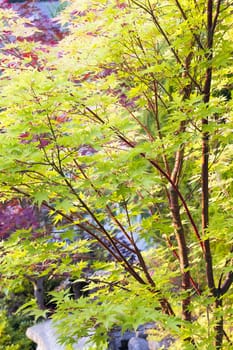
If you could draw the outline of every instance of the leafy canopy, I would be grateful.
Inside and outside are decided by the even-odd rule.
[[[232,294],[229,290],[232,282],[232,180],[231,176],[232,160],[232,29],[230,21],[230,3],[226,1],[155,1],[89,1],[72,1],[60,14],[60,21],[68,30],[68,34],[55,46],[38,49],[38,43],[30,43],[32,52],[37,51],[37,63],[32,65],[32,55],[26,58],[23,53],[28,42],[24,40],[15,41],[10,45],[19,53],[15,67],[5,63],[1,77],[1,112],[0,159],[2,192],[12,191],[50,209],[54,221],[75,225],[83,236],[93,238],[107,253],[102,257],[106,260],[111,256],[119,265],[108,264],[107,275],[91,282],[98,285],[97,298],[73,300],[67,295],[54,294],[58,310],[53,318],[61,320],[66,315],[65,335],[69,334],[68,341],[96,329],[92,339],[104,348],[105,340],[100,336],[118,323],[124,328],[135,328],[142,323],[155,320],[168,332],[180,341],[182,348],[217,349],[230,346],[228,331],[230,316],[232,312]],[[13,14],[1,11],[5,24],[13,30],[16,22],[11,20]],[[1,50],[0,61],[9,60],[8,43]],[[95,262],[92,269],[104,268],[106,262]],[[140,252],[142,244],[152,248],[144,253]],[[68,325],[80,320],[77,329]],[[32,255],[28,249],[25,259]]]

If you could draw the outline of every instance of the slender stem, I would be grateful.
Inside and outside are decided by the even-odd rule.
[[[142,123],[135,115],[126,105],[125,107],[128,112],[132,117],[141,127],[143,129],[147,135],[150,141],[155,141],[155,138],[154,137],[147,126]]]
[[[205,235],[209,225],[209,153],[210,149],[209,144],[209,132],[205,130],[209,122],[208,117],[202,119],[202,234]],[[213,56],[213,46],[214,34],[220,9],[220,5],[221,1],[217,0],[217,6],[214,20],[213,17],[214,0],[207,0],[207,51],[205,56],[207,65],[203,94],[203,102],[208,106],[210,99],[210,95],[212,79],[212,67],[211,63]],[[210,245],[210,241],[208,238],[204,240],[204,254],[206,265],[206,274],[208,286],[211,292],[215,297],[215,309],[217,311],[223,307],[221,295],[221,290],[216,289],[215,284],[213,270],[212,257]],[[224,334],[223,323],[223,317],[222,315],[217,318],[217,323],[215,327],[215,345],[217,350],[222,349],[223,338]],[[227,290],[228,286],[229,285],[225,285]],[[231,278],[227,280],[230,281]]]
[[[166,237],[166,241],[168,246],[171,250],[174,256],[177,260],[180,260],[179,255],[177,251],[173,246],[173,245],[169,237]],[[194,280],[190,274],[189,279],[190,277],[190,282],[194,289],[198,295],[201,295],[201,291],[198,286],[197,284]]]
[[[206,126],[208,126],[208,117],[202,119],[202,167],[201,171],[202,187],[202,234],[204,238],[208,228],[209,222],[209,132],[206,131]],[[206,273],[208,286],[214,295],[215,292],[215,285],[213,273],[212,258],[209,239],[204,239],[204,253],[206,264]],[[213,56],[212,52],[213,42],[212,21],[213,11],[213,0],[208,0],[207,7],[207,50],[206,59],[208,64]],[[206,73],[203,92],[203,102],[208,106],[210,98],[210,94],[212,75],[212,67],[210,66],[206,68]]]
[[[148,281],[150,285],[155,286],[155,284],[148,271],[148,269],[140,251],[135,243],[134,239],[130,236],[124,227],[121,223],[116,217],[109,206],[110,205],[106,205],[106,209],[111,218],[115,223],[124,235],[129,241],[132,245],[134,249],[134,251],[137,256],[147,280]],[[74,162],[79,169],[82,173],[84,177],[88,180],[91,186],[100,198],[102,195],[100,191],[96,188],[90,179],[79,165],[75,159]]]
[[[160,24],[160,23],[154,13],[154,11],[150,2],[148,0],[149,7],[150,8],[148,8],[137,1],[135,0],[131,0],[132,2],[140,8],[144,10],[151,16],[154,23],[164,38],[168,45],[177,62],[185,69],[185,67],[177,52],[174,48],[167,34]],[[201,87],[199,84],[189,72],[187,73],[190,79],[199,91],[201,92]]]
[[[215,337],[215,344],[216,350],[218,350],[222,349],[222,345],[224,333],[223,326],[223,316],[220,316],[215,327],[216,336]],[[221,309],[222,309],[223,303],[221,298],[217,298],[219,299],[216,299],[215,306],[216,310]]]
[[[188,249],[184,233],[183,225],[182,224],[180,214],[180,210],[178,198],[178,194],[172,186],[171,187],[169,192],[170,202],[170,208],[172,216],[173,224],[175,229],[175,233],[178,246],[180,267],[182,279],[182,288],[186,291],[190,291],[190,277],[189,264]],[[191,321],[191,314],[189,309],[190,301],[190,297],[189,295],[182,300],[182,312],[183,318],[187,321]]]
[[[136,274],[139,279],[145,284],[145,283],[142,278],[138,275],[132,267],[128,260],[124,256],[121,252],[116,243],[113,239],[109,233],[98,219],[94,213],[89,207],[81,198],[75,190],[72,185],[68,179],[64,178],[64,180],[67,185],[71,190],[83,207],[87,212],[90,215],[100,228],[116,252],[124,266],[126,267],[128,271],[131,271],[131,274],[134,275]]]
[[[193,228],[195,234],[204,252],[204,246],[198,229],[192,216],[185,199],[174,182],[171,178],[169,174],[166,173],[157,162],[151,159],[146,157],[145,153],[140,153],[140,155],[148,161],[153,167],[157,169],[162,176],[170,183],[177,193],[179,198],[181,201],[186,213]],[[136,146],[135,142],[132,141],[127,138],[124,134],[120,132],[117,128],[111,127],[111,130],[113,130],[118,138],[131,148],[135,148]],[[89,109],[88,107],[85,108],[92,113],[94,116],[104,124],[104,121],[99,118],[97,114]]]
[[[193,228],[195,234],[202,248],[203,248],[203,243],[197,227],[192,216],[187,204],[186,201],[176,185],[169,175],[153,160],[149,159],[149,162],[163,175],[172,186],[177,193],[179,198],[181,201],[187,215]],[[143,154],[140,154],[145,158],[147,157]]]
[[[171,177],[172,181],[178,186],[180,176],[182,168],[184,153],[184,145],[181,145],[180,150],[176,152],[174,167],[172,172]]]
[[[217,25],[218,18],[220,13],[220,9],[221,3],[224,1],[222,0],[217,0],[216,10],[212,25],[212,32],[213,34]]]
[[[222,285],[220,291],[221,291],[221,295],[224,295],[230,288],[233,283],[233,271],[230,271],[228,274],[226,279]]]
[[[103,240],[92,231],[87,228],[84,224],[78,223],[75,222],[74,218],[68,215],[63,213],[62,211],[58,210],[46,202],[45,201],[41,204],[45,207],[51,210],[52,212],[60,214],[61,216],[69,222],[72,223],[78,227],[83,231],[86,232],[92,237],[107,251],[112,255],[115,260],[122,264],[122,260],[115,253]],[[165,314],[171,315],[175,315],[173,310],[170,304],[166,298],[162,297],[160,290],[154,289],[154,285],[150,285],[151,291],[159,296],[159,300],[161,307],[161,308]],[[146,283],[145,282],[135,270],[132,266],[123,264],[125,270],[129,272],[131,276],[133,276],[137,282],[138,281],[141,284],[145,285]],[[29,198],[31,197],[30,194],[29,194],[24,191],[13,186],[11,189],[15,192]]]
[[[191,27],[190,25],[189,28],[189,29],[193,35],[200,49],[204,49],[204,48],[202,44],[199,36],[195,33]],[[182,15],[185,21],[186,19],[186,22],[188,18],[184,10],[179,1],[180,0],[175,0],[176,4]]]
[[[43,201],[42,205],[46,207],[55,213],[59,214],[65,219],[69,222],[72,223],[78,227],[83,231],[86,232],[92,237],[107,251],[112,255],[114,259],[124,266],[125,269],[141,284],[146,284],[144,280],[141,277],[135,270],[128,262],[126,259],[122,259],[122,258],[121,254],[118,254],[118,249],[116,249],[117,253],[108,246],[110,245],[103,240],[91,230],[87,228],[84,224],[78,223],[75,222],[75,219],[70,216],[63,213],[63,212],[56,209],[49,204],[47,202]],[[24,191],[13,186],[12,190],[18,193],[30,198],[31,196],[27,193]],[[113,247],[115,247],[115,243],[113,243]]]
[[[159,138],[162,144],[163,154],[162,156],[165,167],[167,173],[170,174],[170,169],[168,161],[166,156],[164,143],[163,142],[163,138],[162,134],[161,129],[159,118],[159,114],[158,97],[158,86],[157,81],[153,80],[154,99],[154,103],[152,102],[150,98],[146,96],[149,106],[151,109],[153,113],[155,120],[155,122]]]

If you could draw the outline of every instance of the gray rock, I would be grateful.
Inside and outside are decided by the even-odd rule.
[[[42,322],[35,325],[27,329],[26,334],[27,337],[37,344],[37,350],[64,350],[65,346],[60,345],[58,342],[58,336],[56,335],[55,328],[52,324],[52,320],[48,320],[43,322]],[[91,348],[91,344],[87,344],[88,338],[82,338],[77,341],[77,342],[73,347],[74,350],[87,350]]]
[[[136,333],[132,331],[127,331],[123,333],[122,332],[120,327],[116,328],[109,333],[109,343],[108,350],[151,350],[168,349],[174,341],[173,338],[168,336],[160,341],[151,340],[149,336],[147,340],[143,339],[149,335],[151,329],[155,328],[155,324],[151,323],[139,327]],[[65,346],[60,345],[58,342],[58,336],[56,333],[56,329],[51,320],[48,320],[37,324],[27,329],[26,333],[27,337],[37,344],[37,350],[64,350]],[[73,350],[87,350],[93,348],[88,342],[89,338],[83,337],[77,341],[77,343],[73,345]]]
[[[148,339],[148,343],[149,347],[150,350],[154,350],[165,349],[163,350],[169,349],[172,344],[175,341],[173,337],[168,336],[166,337],[160,341],[157,341]]]
[[[129,341],[128,346],[128,350],[150,350],[148,344],[146,340],[142,338],[132,337]]]
[[[139,326],[136,332],[136,337],[142,338],[146,339],[151,330],[156,329],[156,323],[154,322],[150,322]]]
[[[131,331],[127,331],[123,333],[122,332],[120,327],[116,328],[112,330],[109,334],[109,343],[108,350],[127,350],[128,348],[128,343],[130,339],[130,338],[135,337],[135,332]]]

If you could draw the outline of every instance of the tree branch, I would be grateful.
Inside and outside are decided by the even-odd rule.
[[[228,274],[226,279],[222,285],[220,289],[221,296],[222,295],[223,295],[227,293],[227,292],[230,288],[233,282],[233,271],[230,271]]]
[[[185,69],[185,65],[184,64],[180,58],[177,52],[172,45],[167,34],[161,26],[157,18],[154,13],[154,11],[151,5],[150,1],[148,1],[149,7],[149,9],[141,4],[137,1],[135,0],[131,0],[132,2],[140,8],[144,10],[151,16],[154,23],[164,38],[169,47],[177,62],[178,63],[180,64],[183,69]],[[188,71],[187,75],[188,75],[190,79],[199,91],[202,92],[201,87],[198,83],[192,76]]]
[[[193,35],[200,49],[204,49],[204,48],[202,44],[198,35],[194,32],[193,31],[191,27],[189,25],[189,29]],[[179,1],[180,0],[175,0],[176,4],[180,11],[185,21],[186,19],[186,22],[188,18],[186,14]]]

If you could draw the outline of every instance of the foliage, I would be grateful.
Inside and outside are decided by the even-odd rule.
[[[46,274],[51,274],[57,268],[75,279],[83,278],[90,282],[90,298],[74,300],[65,292],[53,293],[53,301],[58,305],[53,319],[65,322],[63,341],[71,342],[74,337],[91,333],[95,343],[104,348],[108,331],[117,323],[124,329],[134,328],[145,322],[156,320],[164,331],[178,338],[182,349],[226,349],[232,346],[229,334],[232,299],[231,285],[233,280],[232,263],[232,180],[231,176],[232,160],[232,41],[231,10],[229,1],[194,0],[142,1],[132,0],[127,3],[120,0],[73,1],[60,13],[60,23],[70,32],[60,41],[51,47],[26,40],[29,32],[22,30],[30,24],[11,12],[1,10],[0,15],[4,20],[1,30],[15,31],[15,22],[22,26],[20,39],[1,47],[0,59],[3,64],[1,80],[1,111],[0,160],[2,192],[29,198],[35,203],[48,209],[55,223],[66,225],[71,230],[72,244],[67,246],[49,245],[46,239],[36,240],[13,239],[2,245],[4,278],[15,275],[14,266],[18,266],[15,282],[21,277],[23,263],[33,275],[33,264],[44,263]],[[101,277],[87,275],[87,263],[69,258],[69,252],[80,254],[76,231],[88,242],[87,237],[99,244],[105,252],[100,259],[89,262],[92,271],[107,270]],[[12,51],[17,53],[16,63],[11,67]],[[142,244],[152,248],[146,252],[141,251]],[[35,270],[39,277],[45,274],[43,270]],[[36,63],[32,55],[36,52]]]
[[[19,200],[13,199],[9,201],[0,204],[0,218],[1,222],[0,231],[0,235],[1,239],[5,239],[13,232],[20,229],[31,229],[35,231],[39,229],[40,225],[39,215],[35,207],[26,202],[23,206]]]
[[[35,349],[35,345],[26,337],[25,333],[27,328],[31,325],[32,321],[28,316],[21,316],[13,314],[14,315],[7,315],[7,313],[4,309],[0,310],[1,319],[0,324],[0,350],[31,350]]]
[[[1,70],[6,66],[13,68],[17,65],[16,61],[20,61],[20,54],[22,59],[27,60],[27,64],[37,66],[37,54],[31,51],[35,41],[40,45],[44,43],[51,45],[55,43],[62,38],[65,33],[57,23],[43,14],[39,9],[35,3],[30,1],[18,4],[12,4],[7,1],[0,1],[0,5],[1,9],[9,9],[1,12],[1,20],[4,24],[1,27],[1,45],[5,44],[7,59],[1,61]],[[31,281],[25,280],[25,265],[19,264],[18,269],[13,269],[13,282],[9,278],[6,284],[1,274],[1,310],[6,310],[1,312],[1,334],[0,349],[34,349],[33,344],[26,338],[25,334],[26,328],[32,324],[33,320],[25,315],[22,317],[15,314],[17,308],[26,302],[29,296],[33,298],[33,289],[31,283],[34,276],[30,276]],[[45,235],[51,232],[51,223],[49,222],[46,208],[39,208],[26,199],[19,200],[15,198],[14,194],[5,196],[1,192],[0,217],[0,234],[1,240],[6,240],[11,234],[17,230],[22,230],[20,234],[22,239],[24,230],[28,230],[32,233],[33,237],[40,237],[42,233]],[[26,39],[23,52],[13,48],[12,43],[16,40],[21,41]],[[15,281],[14,277],[19,268],[21,272],[22,279]],[[24,26],[26,18],[30,18],[31,23],[27,22],[28,29]],[[11,19],[11,30],[7,23],[7,17]],[[18,15],[11,11],[12,8],[17,11]],[[47,285],[45,289],[50,289]],[[41,47],[37,45],[38,50]],[[3,267],[0,272],[3,273]]]
[[[31,40],[51,45],[53,45],[64,36],[65,32],[60,26],[53,18],[60,9],[58,5],[57,10],[58,11],[54,11],[51,5],[51,13],[52,14],[48,15],[41,10],[36,1],[32,1],[28,0],[20,2],[14,1],[5,0],[1,0],[0,3],[2,9],[15,10],[21,18],[28,19],[37,29],[36,33],[30,30],[30,34],[28,39]],[[20,31],[17,30],[17,37],[21,36],[20,35]],[[30,25],[29,27],[31,30],[32,28]],[[9,40],[9,36],[8,38],[7,42]]]

